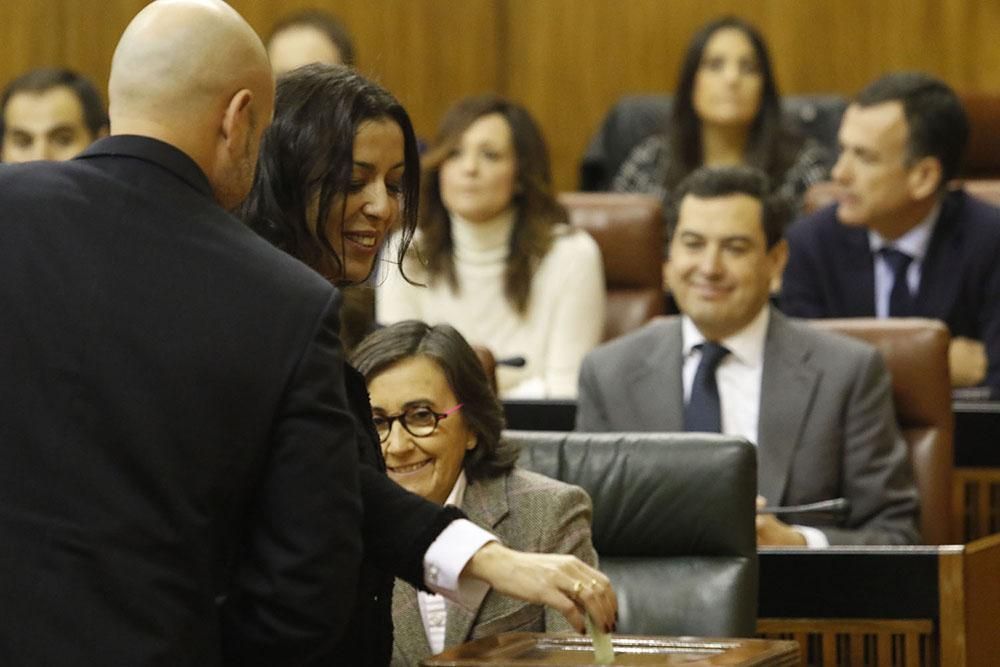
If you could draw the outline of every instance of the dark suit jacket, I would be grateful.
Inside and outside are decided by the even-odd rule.
[[[591,539],[592,506],[589,497],[581,488],[528,471],[515,468],[506,476],[470,483],[467,487],[462,505],[469,519],[498,536],[508,547],[531,552],[572,554],[594,567],[597,558]],[[478,608],[470,610],[448,603],[445,646],[453,646],[469,640],[505,632],[522,631],[551,632],[572,631],[568,621],[556,611],[503,596],[490,590]],[[393,594],[393,619],[396,626],[392,660],[393,667],[415,666],[432,655],[421,617],[416,589],[398,579]]]
[[[357,441],[359,446],[361,490],[364,508],[363,534],[364,558],[358,578],[357,596],[349,627],[336,648],[329,666],[383,667],[389,663],[393,644],[392,594],[394,577],[398,577],[425,591],[423,557],[431,544],[452,520],[465,516],[458,508],[440,506],[406,490],[387,476],[380,445],[371,420],[371,410],[367,389],[362,376],[350,366],[345,366],[348,398],[352,412],[357,416]]]
[[[915,301],[916,315],[945,321],[953,336],[962,336],[984,341],[989,363],[986,381],[994,395],[1000,395],[1000,240],[1000,210],[957,190],[945,196],[922,268],[920,285]],[[783,278],[780,307],[787,314],[803,318],[874,317],[874,262],[865,228],[841,225],[836,218],[836,206],[831,206],[799,221],[788,230],[789,259]]]
[[[101,140],[73,162],[0,166],[0,372],[0,605],[0,665],[87,665],[178,666],[310,664],[328,653],[351,614],[361,552],[358,453],[344,389],[337,312],[340,297],[323,279],[263,241],[215,203],[205,174],[182,152],[152,139],[122,136]]]
[[[793,505],[844,496],[851,502],[850,513],[840,522],[817,516],[789,517],[790,522],[822,528],[831,544],[904,544],[918,542],[917,497],[907,450],[896,425],[889,377],[879,353],[872,347],[851,339],[820,331],[788,319],[773,309],[765,342],[758,425],[758,491],[773,504]],[[618,431],[683,431],[682,340],[680,317],[658,319],[633,333],[599,347],[586,357],[581,369],[576,430],[591,432]]]

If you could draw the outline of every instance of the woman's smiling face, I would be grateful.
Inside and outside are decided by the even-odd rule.
[[[402,130],[394,120],[382,118],[365,122],[359,126],[354,139],[351,180],[346,195],[335,197],[331,203],[324,229],[327,238],[341,260],[339,273],[335,262],[326,262],[328,268],[326,277],[337,284],[354,284],[362,282],[371,273],[375,260],[387,234],[395,226],[400,214],[404,168],[404,139]],[[317,191],[309,207],[306,216],[315,234],[317,224],[319,195]]]
[[[381,444],[390,478],[408,490],[439,504],[446,501],[461,471],[466,451],[473,449],[477,443],[476,437],[466,424],[459,409],[439,421],[435,430],[429,436],[417,437],[409,433],[398,420],[392,422],[387,440]],[[431,358],[419,355],[406,358],[390,366],[370,379],[368,385],[374,417],[396,416],[409,409],[425,408],[439,414],[452,410],[459,402],[439,365]]]

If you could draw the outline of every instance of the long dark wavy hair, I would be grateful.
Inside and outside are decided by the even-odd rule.
[[[401,262],[416,229],[420,174],[417,142],[408,114],[391,93],[346,66],[311,64],[291,71],[278,79],[273,122],[262,137],[260,154],[252,190],[238,213],[249,226],[274,244],[329,278],[343,275],[343,263],[337,247],[343,247],[343,239],[328,239],[324,223],[335,199],[346,194],[351,182],[354,138],[364,122],[387,119],[398,124],[404,136],[404,168],[399,226],[401,234],[397,260]],[[318,193],[318,211],[314,232],[307,218],[310,203]]]
[[[780,98],[766,44],[760,32],[753,25],[738,17],[726,16],[702,26],[691,40],[682,63],[667,136],[669,147],[669,161],[666,172],[666,191],[672,193],[685,177],[703,164],[702,125],[693,104],[693,94],[695,82],[707,44],[717,31],[724,29],[735,29],[745,35],[752,45],[763,82],[760,105],[751,127],[745,155],[745,164],[758,168],[768,175],[773,186],[777,187],[782,183],[785,172],[793,165],[804,140],[783,127]]]
[[[440,125],[434,144],[424,159],[424,182],[422,203],[420,255],[427,265],[430,282],[444,278],[455,292],[460,290],[455,271],[450,218],[441,196],[440,173],[442,165],[460,142],[463,134],[477,119],[490,114],[500,114],[510,126],[516,162],[516,184],[512,202],[515,209],[515,219],[510,240],[504,280],[504,294],[517,313],[523,313],[527,310],[532,279],[539,264],[552,246],[555,226],[568,223],[567,213],[556,200],[553,191],[548,151],[539,127],[524,107],[496,95],[484,95],[464,99],[452,107],[445,115]]]
[[[416,320],[409,320],[396,323],[373,332],[360,343],[351,356],[351,362],[369,383],[378,375],[397,363],[412,357],[423,356],[433,360],[444,374],[449,386],[462,406],[461,413],[465,422],[476,436],[477,446],[465,453],[463,467],[470,482],[497,477],[506,473],[513,467],[518,455],[518,448],[500,438],[504,424],[503,409],[489,382],[477,355],[458,331],[449,325],[443,324],[432,326]]]

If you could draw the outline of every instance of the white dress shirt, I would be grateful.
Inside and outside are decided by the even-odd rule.
[[[744,328],[731,336],[717,342],[730,351],[717,366],[716,378],[719,395],[722,433],[742,437],[756,445],[758,441],[758,431],[764,350],[770,315],[770,306],[765,306],[755,318]],[[693,382],[702,353],[695,347],[707,341],[688,316],[682,315],[682,347],[684,358],[682,377],[685,404],[689,399]],[[795,525],[791,526],[802,535],[811,549],[829,546],[829,542],[822,530],[812,527]],[[774,503],[780,499],[768,499]]]
[[[894,248],[910,256],[912,260],[907,269],[907,285],[911,294],[915,298],[918,293],[923,263],[940,210],[940,204],[937,204],[921,222],[894,241],[887,240],[872,229],[868,231],[869,245],[874,256],[875,315],[879,318],[889,318],[889,303],[894,281],[894,273],[890,263],[878,252],[885,247]]]
[[[444,650],[447,613],[446,597],[468,609],[474,609],[479,606],[489,589],[488,585],[480,580],[467,578],[460,579],[460,573],[475,552],[488,542],[498,540],[495,536],[467,520],[463,519],[452,522],[432,544],[425,555],[425,581],[430,589],[440,594],[418,591],[417,596],[423,623],[432,654],[438,653]],[[465,475],[462,470],[445,504],[461,507],[467,483]]]

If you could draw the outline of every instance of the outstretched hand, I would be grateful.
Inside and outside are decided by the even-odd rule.
[[[482,547],[467,564],[463,574],[485,581],[497,592],[532,603],[546,605],[562,613],[579,633],[585,632],[584,613],[589,613],[595,626],[609,632],[614,630],[617,608],[617,599],[609,580],[604,574],[571,555],[530,553],[515,551],[497,542],[490,542]]]

